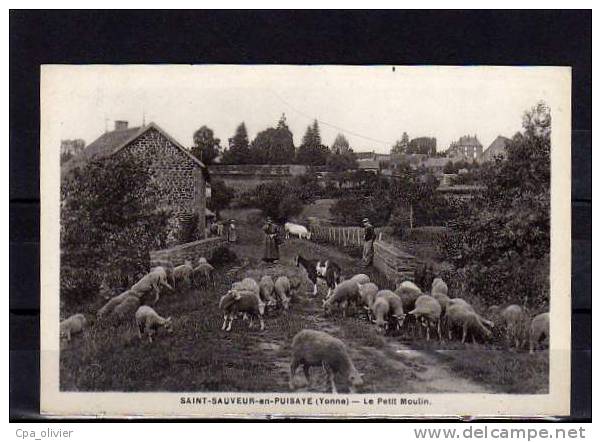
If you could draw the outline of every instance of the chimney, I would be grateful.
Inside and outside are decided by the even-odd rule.
[[[114,130],[117,131],[126,130],[128,127],[128,121],[118,120],[115,121]]]

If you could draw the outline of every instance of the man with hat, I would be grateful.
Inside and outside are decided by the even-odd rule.
[[[363,253],[362,264],[366,267],[371,265],[373,260],[374,252],[375,231],[373,225],[370,223],[368,218],[363,218],[362,222],[364,229],[364,240]]]

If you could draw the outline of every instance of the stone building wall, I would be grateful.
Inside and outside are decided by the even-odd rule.
[[[206,207],[205,188],[205,181],[200,166],[157,130],[151,128],[120,151],[118,155],[131,155],[148,162],[157,185],[161,205],[172,210],[174,215],[170,221],[169,242],[174,243],[179,223],[179,214],[198,214],[198,228],[200,233],[205,231],[205,211]]]

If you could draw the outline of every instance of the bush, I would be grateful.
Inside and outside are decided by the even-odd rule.
[[[213,266],[218,267],[223,266],[227,264],[236,262],[238,258],[234,252],[226,246],[221,246],[213,251],[209,259],[209,261]]]

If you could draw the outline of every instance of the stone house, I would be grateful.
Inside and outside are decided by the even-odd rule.
[[[459,140],[451,144],[446,155],[454,161],[459,161],[463,160],[472,162],[477,160],[482,155],[483,147],[476,135],[473,136],[467,135],[459,138]]]
[[[495,139],[490,145],[480,156],[478,160],[481,162],[485,162],[493,160],[496,156],[505,157],[506,153],[506,148],[508,144],[511,140],[509,138],[499,135]]]
[[[159,207],[171,210],[172,215],[169,221],[168,243],[175,244],[178,230],[191,220],[196,218],[198,232],[206,237],[206,200],[211,191],[208,182],[208,171],[205,165],[195,157],[189,151],[157,125],[153,123],[138,127],[128,128],[128,123],[124,121],[116,121],[114,130],[105,133],[89,145],[78,155],[62,166],[61,173],[64,176],[74,169],[92,160],[112,156],[133,156],[147,160],[154,179],[156,180],[159,190]]]

